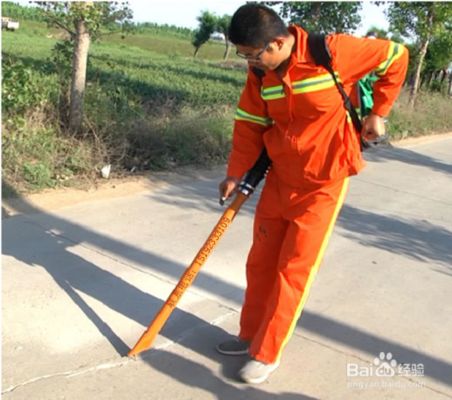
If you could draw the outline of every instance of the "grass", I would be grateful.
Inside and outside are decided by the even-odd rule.
[[[156,32],[151,34],[145,32],[128,35],[122,39],[120,34],[115,34],[107,38],[104,42],[118,45],[122,45],[136,47],[145,50],[171,57],[192,57],[194,50],[190,43],[190,40],[181,36],[165,34]],[[214,60],[222,60],[225,49],[225,45],[220,42],[210,41],[202,46],[197,56],[201,59]],[[236,61],[241,60],[231,51],[230,59]]]
[[[244,81],[244,74],[241,70],[222,68],[217,63],[204,60],[196,60],[174,55],[170,57],[148,50],[122,45],[116,46],[110,43],[94,45],[91,59],[92,67],[89,78],[92,82],[98,80],[102,85],[113,81],[115,86],[140,97],[145,102],[149,101],[165,103],[170,98],[177,106],[190,104],[195,107],[214,104],[232,104],[236,102]]]
[[[2,149],[3,161],[2,165],[3,181],[20,192],[29,192],[46,188],[60,186],[72,186],[82,179],[92,178],[93,150],[89,143],[76,140],[74,138],[59,136],[53,126],[52,122],[48,120],[45,112],[37,111],[22,118],[18,117],[3,121],[3,144]]]
[[[440,93],[424,92],[422,91],[418,94],[414,111],[407,106],[408,100],[408,90],[404,90],[395,104],[390,115],[387,128],[391,136],[396,139],[426,135],[436,133],[447,133],[452,131],[452,101]]]

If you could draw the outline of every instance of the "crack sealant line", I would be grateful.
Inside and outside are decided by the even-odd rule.
[[[168,340],[158,346],[153,347],[151,351],[144,355],[138,357],[132,358],[125,356],[118,361],[108,360],[94,366],[83,366],[76,369],[52,374],[48,374],[33,378],[18,384],[9,387],[2,391],[1,394],[5,394],[10,393],[19,388],[44,380],[51,379],[57,377],[62,377],[71,378],[102,370],[111,369],[121,367],[138,360],[144,360],[152,355],[156,351],[165,349],[178,344],[185,340],[188,337],[193,334],[193,332],[203,327],[198,326],[187,330],[175,340]],[[235,310],[229,310],[231,311],[209,322],[209,325],[217,326],[230,317],[239,313]]]
[[[349,351],[346,351],[339,347],[335,347],[331,345],[321,341],[297,332],[295,330],[294,335],[303,339],[309,342],[311,342],[328,349],[332,351],[361,361],[367,363],[372,363],[364,357]],[[434,392],[442,395],[452,400],[452,398],[449,394],[435,388],[424,383],[417,381],[412,378],[403,375],[398,377],[402,379],[416,384],[420,384],[422,387]],[[425,374],[423,377],[425,378]]]
[[[94,372],[98,370],[109,369],[124,366],[132,360],[123,357],[120,361],[115,362],[111,361],[107,361],[95,366],[89,367],[81,367],[77,369],[52,374],[48,374],[33,378],[18,384],[9,387],[1,392],[1,394],[4,394],[12,392],[18,388],[43,380],[45,380],[57,377],[72,377],[84,374],[91,372]]]

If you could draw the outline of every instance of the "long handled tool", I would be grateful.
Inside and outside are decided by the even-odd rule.
[[[206,241],[197,254],[192,262],[187,268],[174,289],[158,313],[135,345],[128,354],[128,356],[135,356],[151,347],[153,342],[188,287],[192,284],[200,269],[226,230],[232,222],[235,216],[243,204],[254,191],[258,184],[264,177],[270,166],[270,160],[264,148],[253,167],[249,170],[244,179],[239,186],[238,192],[230,205],[225,211]]]

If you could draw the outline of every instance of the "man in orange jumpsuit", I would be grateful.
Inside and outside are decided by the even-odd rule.
[[[383,117],[387,116],[403,84],[408,62],[408,52],[403,46],[386,40],[372,40],[341,34],[327,36],[327,43],[332,56],[332,66],[348,94],[360,78],[373,71],[380,77],[374,87],[374,104],[372,112],[363,123],[363,132],[357,133],[345,109],[343,100],[330,74],[321,66],[316,65],[307,47],[307,32],[296,26],[287,27],[274,11],[260,4],[248,4],[239,8],[232,17],[228,37],[236,45],[237,55],[247,59],[249,66],[247,80],[236,111],[232,148],[225,180],[220,185],[220,196],[227,199],[235,190],[244,173],[251,167],[265,146],[272,162],[256,211],[253,242],[247,261],[247,285],[240,323],[240,332],[238,338],[219,344],[216,350],[227,355],[249,354],[251,358],[239,372],[241,378],[248,383],[261,383],[278,367],[281,354],[293,331],[306,301],[311,284],[317,271],[347,190],[348,177],[358,173],[364,165],[360,149],[360,133],[366,140],[374,140],[384,133]],[[260,77],[252,71],[252,66],[264,71],[265,75]]]

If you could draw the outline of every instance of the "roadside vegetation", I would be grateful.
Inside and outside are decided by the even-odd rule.
[[[32,21],[22,21],[21,31],[3,33],[2,53],[3,87],[2,109],[3,151],[3,178],[11,186],[22,192],[64,185],[86,184],[98,177],[100,168],[109,163],[117,176],[147,170],[166,169],[189,164],[205,166],[223,162],[228,154],[234,107],[245,78],[243,63],[236,61],[222,62],[224,44],[210,43],[201,48],[199,59],[193,60],[190,40],[175,35],[139,33],[122,38],[117,34],[100,43],[93,44],[88,63],[88,68],[83,131],[75,135],[68,134],[60,123],[66,112],[61,97],[61,75],[66,73],[65,66],[55,59],[53,49],[62,32],[47,29],[45,24]]]
[[[131,33],[114,33],[91,45],[88,58],[82,129],[75,131],[68,130],[69,100],[72,49],[66,33],[60,29],[48,27],[37,15],[30,13],[20,23],[20,30],[2,33],[2,160],[3,181],[18,192],[29,192],[51,187],[85,185],[97,179],[103,166],[111,164],[114,176],[124,176],[150,170],[169,169],[186,165],[208,166],[225,162],[229,150],[234,110],[245,78],[245,64],[231,53],[225,61],[225,44],[211,40],[201,45],[194,59],[192,41],[195,34],[187,29],[151,24],[141,24]],[[452,103],[447,94],[447,85],[436,84],[434,78],[419,94],[415,110],[408,106],[409,89],[405,89],[389,119],[389,132],[394,138],[452,131]]]

